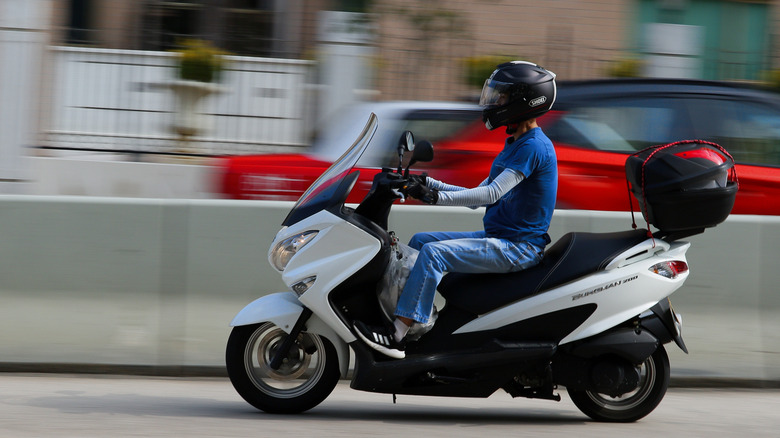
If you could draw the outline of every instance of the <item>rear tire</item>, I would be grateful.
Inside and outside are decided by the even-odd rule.
[[[662,344],[652,355],[639,366],[640,372],[640,379],[638,387],[634,390],[618,397],[612,397],[608,395],[585,390],[569,390],[569,396],[577,407],[585,414],[594,420],[608,422],[634,422],[646,416],[656,408],[663,398],[667,390],[670,378],[670,369],[668,356]]]
[[[228,375],[236,391],[251,405],[267,413],[288,414],[298,413],[311,409],[323,401],[334,389],[340,377],[339,363],[336,351],[330,341],[323,337],[305,332],[300,335],[291,348],[289,353],[278,370],[271,369],[269,365],[277,348],[288,334],[270,322],[253,325],[234,327],[229,338],[226,351],[226,363]]]

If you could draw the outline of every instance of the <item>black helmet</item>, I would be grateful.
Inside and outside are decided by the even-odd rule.
[[[483,112],[483,120],[487,128],[492,130],[500,126],[506,126],[541,116],[551,109],[556,97],[555,74],[535,64],[524,61],[513,61],[499,65],[485,82],[480,99],[480,105],[484,107]]]

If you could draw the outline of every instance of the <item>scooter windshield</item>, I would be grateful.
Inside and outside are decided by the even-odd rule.
[[[352,170],[366,149],[377,129],[378,119],[375,114],[371,113],[364,129],[349,149],[326,170],[301,196],[282,224],[284,226],[291,225],[322,210],[326,210],[335,207],[339,208],[345,201],[349,193],[357,180],[358,172],[352,172]]]

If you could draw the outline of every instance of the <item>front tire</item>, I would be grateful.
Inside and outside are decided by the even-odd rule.
[[[234,327],[229,338],[226,351],[226,361],[227,371],[234,388],[247,402],[258,409],[269,413],[290,414],[306,411],[318,405],[333,391],[340,377],[339,363],[336,351],[330,341],[323,337],[304,332],[299,335],[279,369],[274,371],[269,365],[277,349],[288,334],[272,323],[267,322],[255,325]]]
[[[639,366],[640,372],[640,379],[638,387],[634,390],[618,397],[612,397],[608,395],[585,390],[569,390],[569,395],[576,406],[585,414],[594,420],[608,422],[634,422],[646,416],[656,408],[663,398],[667,390],[670,378],[670,369],[668,356],[662,344],[652,355]]]

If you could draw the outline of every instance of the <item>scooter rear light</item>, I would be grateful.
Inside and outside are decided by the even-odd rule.
[[[675,279],[679,275],[683,273],[688,271],[688,266],[686,262],[677,260],[672,261],[667,261],[655,264],[648,269],[654,273],[665,277],[671,279]]]

